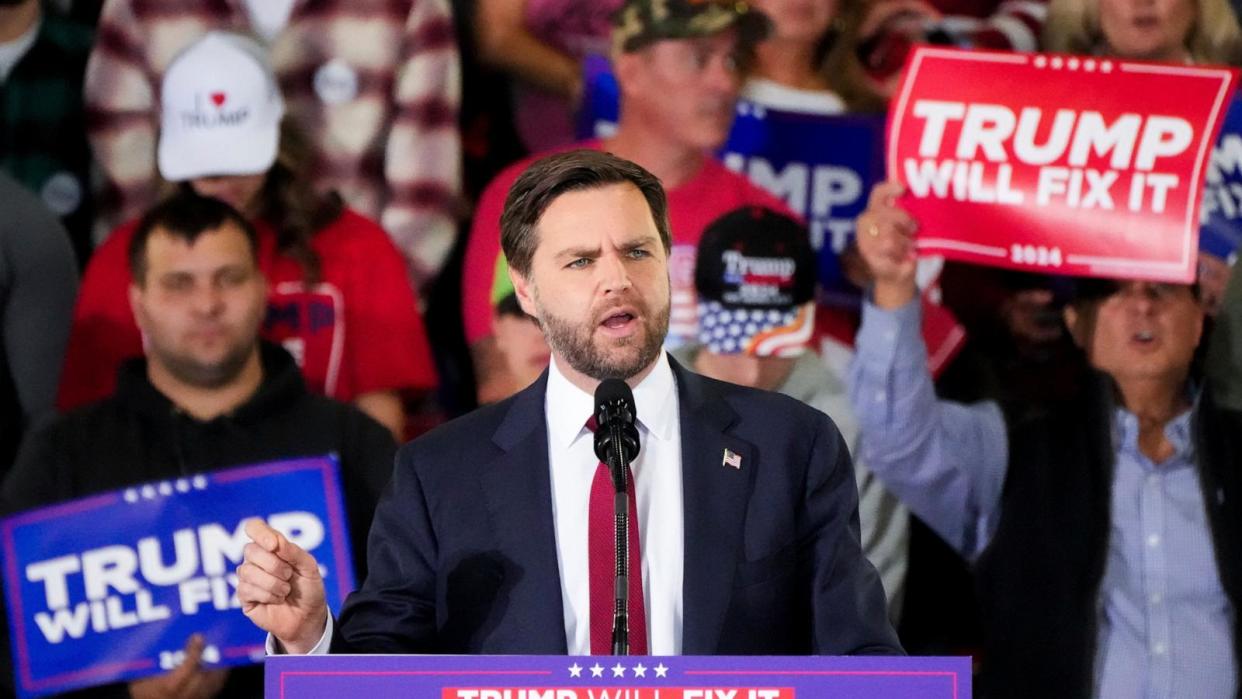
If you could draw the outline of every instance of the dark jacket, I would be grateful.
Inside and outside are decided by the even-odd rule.
[[[147,380],[145,359],[130,360],[119,371],[117,391],[112,397],[72,412],[36,432],[23,445],[17,464],[3,483],[2,499],[4,512],[22,510],[136,484],[273,460],[338,453],[341,459],[342,483],[358,579],[364,578],[366,536],[380,491],[390,475],[395,445],[388,431],[352,406],[308,393],[294,360],[277,345],[262,344],[263,381],[255,394],[233,412],[204,423],[180,411]],[[261,667],[233,670],[223,696],[262,696]],[[83,692],[90,696],[128,696],[122,685]]]
[[[1001,502],[1001,516],[996,533],[975,568],[987,652],[979,685],[980,697],[1089,697],[1093,690],[1097,609],[1109,543],[1114,453],[1112,430],[1114,409],[1112,382],[1095,374],[1080,399],[1032,414],[1009,416],[1009,466]],[[1192,421],[1198,457],[1197,462],[1221,583],[1236,610],[1242,600],[1242,519],[1239,462],[1242,457],[1242,414],[1217,407],[1209,390],[1200,395]],[[1234,658],[1241,657],[1235,628]]]
[[[711,380],[681,369],[674,361],[681,425],[684,538],[682,649],[684,654],[895,654],[903,652],[887,619],[885,600],[877,573],[863,556],[859,542],[856,487],[849,452],[828,416],[791,398]],[[378,653],[563,654],[567,650],[554,526],[545,413],[546,371],[541,379],[512,398],[449,423],[401,449],[391,483],[378,509],[370,540],[370,578],[345,602],[333,641],[333,651]],[[727,450],[740,456],[740,469],[721,465]]]

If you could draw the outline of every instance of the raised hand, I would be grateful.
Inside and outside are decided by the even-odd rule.
[[[897,205],[896,199],[904,193],[903,185],[893,182],[877,184],[872,190],[867,208],[858,218],[856,224],[856,239],[859,252],[869,269],[874,282],[874,302],[882,308],[892,309],[906,304],[918,294],[915,275],[917,264],[914,236],[918,224],[906,211]]]
[[[257,625],[274,636],[286,652],[300,654],[309,652],[320,639],[326,627],[328,615],[323,581],[315,558],[258,518],[246,521],[245,532],[253,542],[245,546],[243,563],[238,568],[238,595],[244,613]]]

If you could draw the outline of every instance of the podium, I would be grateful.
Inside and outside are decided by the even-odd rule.
[[[322,656],[273,656],[265,660],[265,698],[271,699],[334,699],[357,696],[369,699],[423,698],[446,699],[788,699],[820,697],[839,699],[965,699],[971,696],[971,660],[966,657],[903,657],[881,656],[828,657],[802,656],[741,657],[715,656],[433,656],[328,655]]]

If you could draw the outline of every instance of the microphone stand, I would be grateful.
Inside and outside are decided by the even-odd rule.
[[[629,467],[622,448],[622,427],[616,419],[608,421],[611,440],[608,463],[615,491],[614,503],[615,580],[614,611],[612,637],[612,655],[629,655],[628,603],[629,597],[629,572],[628,524],[630,515],[628,493]]]
[[[637,514],[630,512],[628,489],[630,477],[629,462],[637,457],[639,449],[639,434],[635,425],[636,409],[630,388],[620,379],[605,379],[595,390],[595,416],[597,425],[595,447],[596,456],[608,465],[614,488],[614,550],[615,554],[614,605],[612,636],[612,655],[628,655],[630,650],[628,617],[630,556],[628,531],[630,518]]]

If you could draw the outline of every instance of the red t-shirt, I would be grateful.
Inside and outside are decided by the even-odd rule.
[[[364,393],[383,390],[434,388],[437,379],[424,327],[402,257],[381,227],[348,208],[340,217],[312,237],[311,246],[321,259],[322,279],[314,288],[303,288],[301,267],[295,260],[277,253],[275,230],[263,223],[256,224],[259,234],[259,266],[269,283],[269,305],[262,331],[263,338],[282,344],[295,357],[311,391],[347,402]],[[92,256],[85,273],[78,298],[57,403],[62,411],[109,396],[114,391],[117,367],[125,359],[143,355],[142,337],[130,311],[127,290],[131,280],[126,253],[137,222],[131,222],[114,231]]]
[[[697,245],[707,225],[725,213],[746,205],[761,205],[794,216],[780,199],[750,183],[745,177],[731,171],[714,159],[708,158],[694,178],[668,191],[669,215],[673,246],[669,261],[672,290],[672,304],[668,341],[671,347],[695,339],[697,328],[697,306],[693,274]],[[491,295],[497,258],[501,255],[499,223],[504,201],[512,184],[530,163],[550,153],[542,153],[513,164],[497,175],[484,191],[480,199],[468,239],[463,277],[463,319],[467,341],[471,344],[491,334],[492,303]],[[601,150],[601,141],[591,139],[572,147]]]

